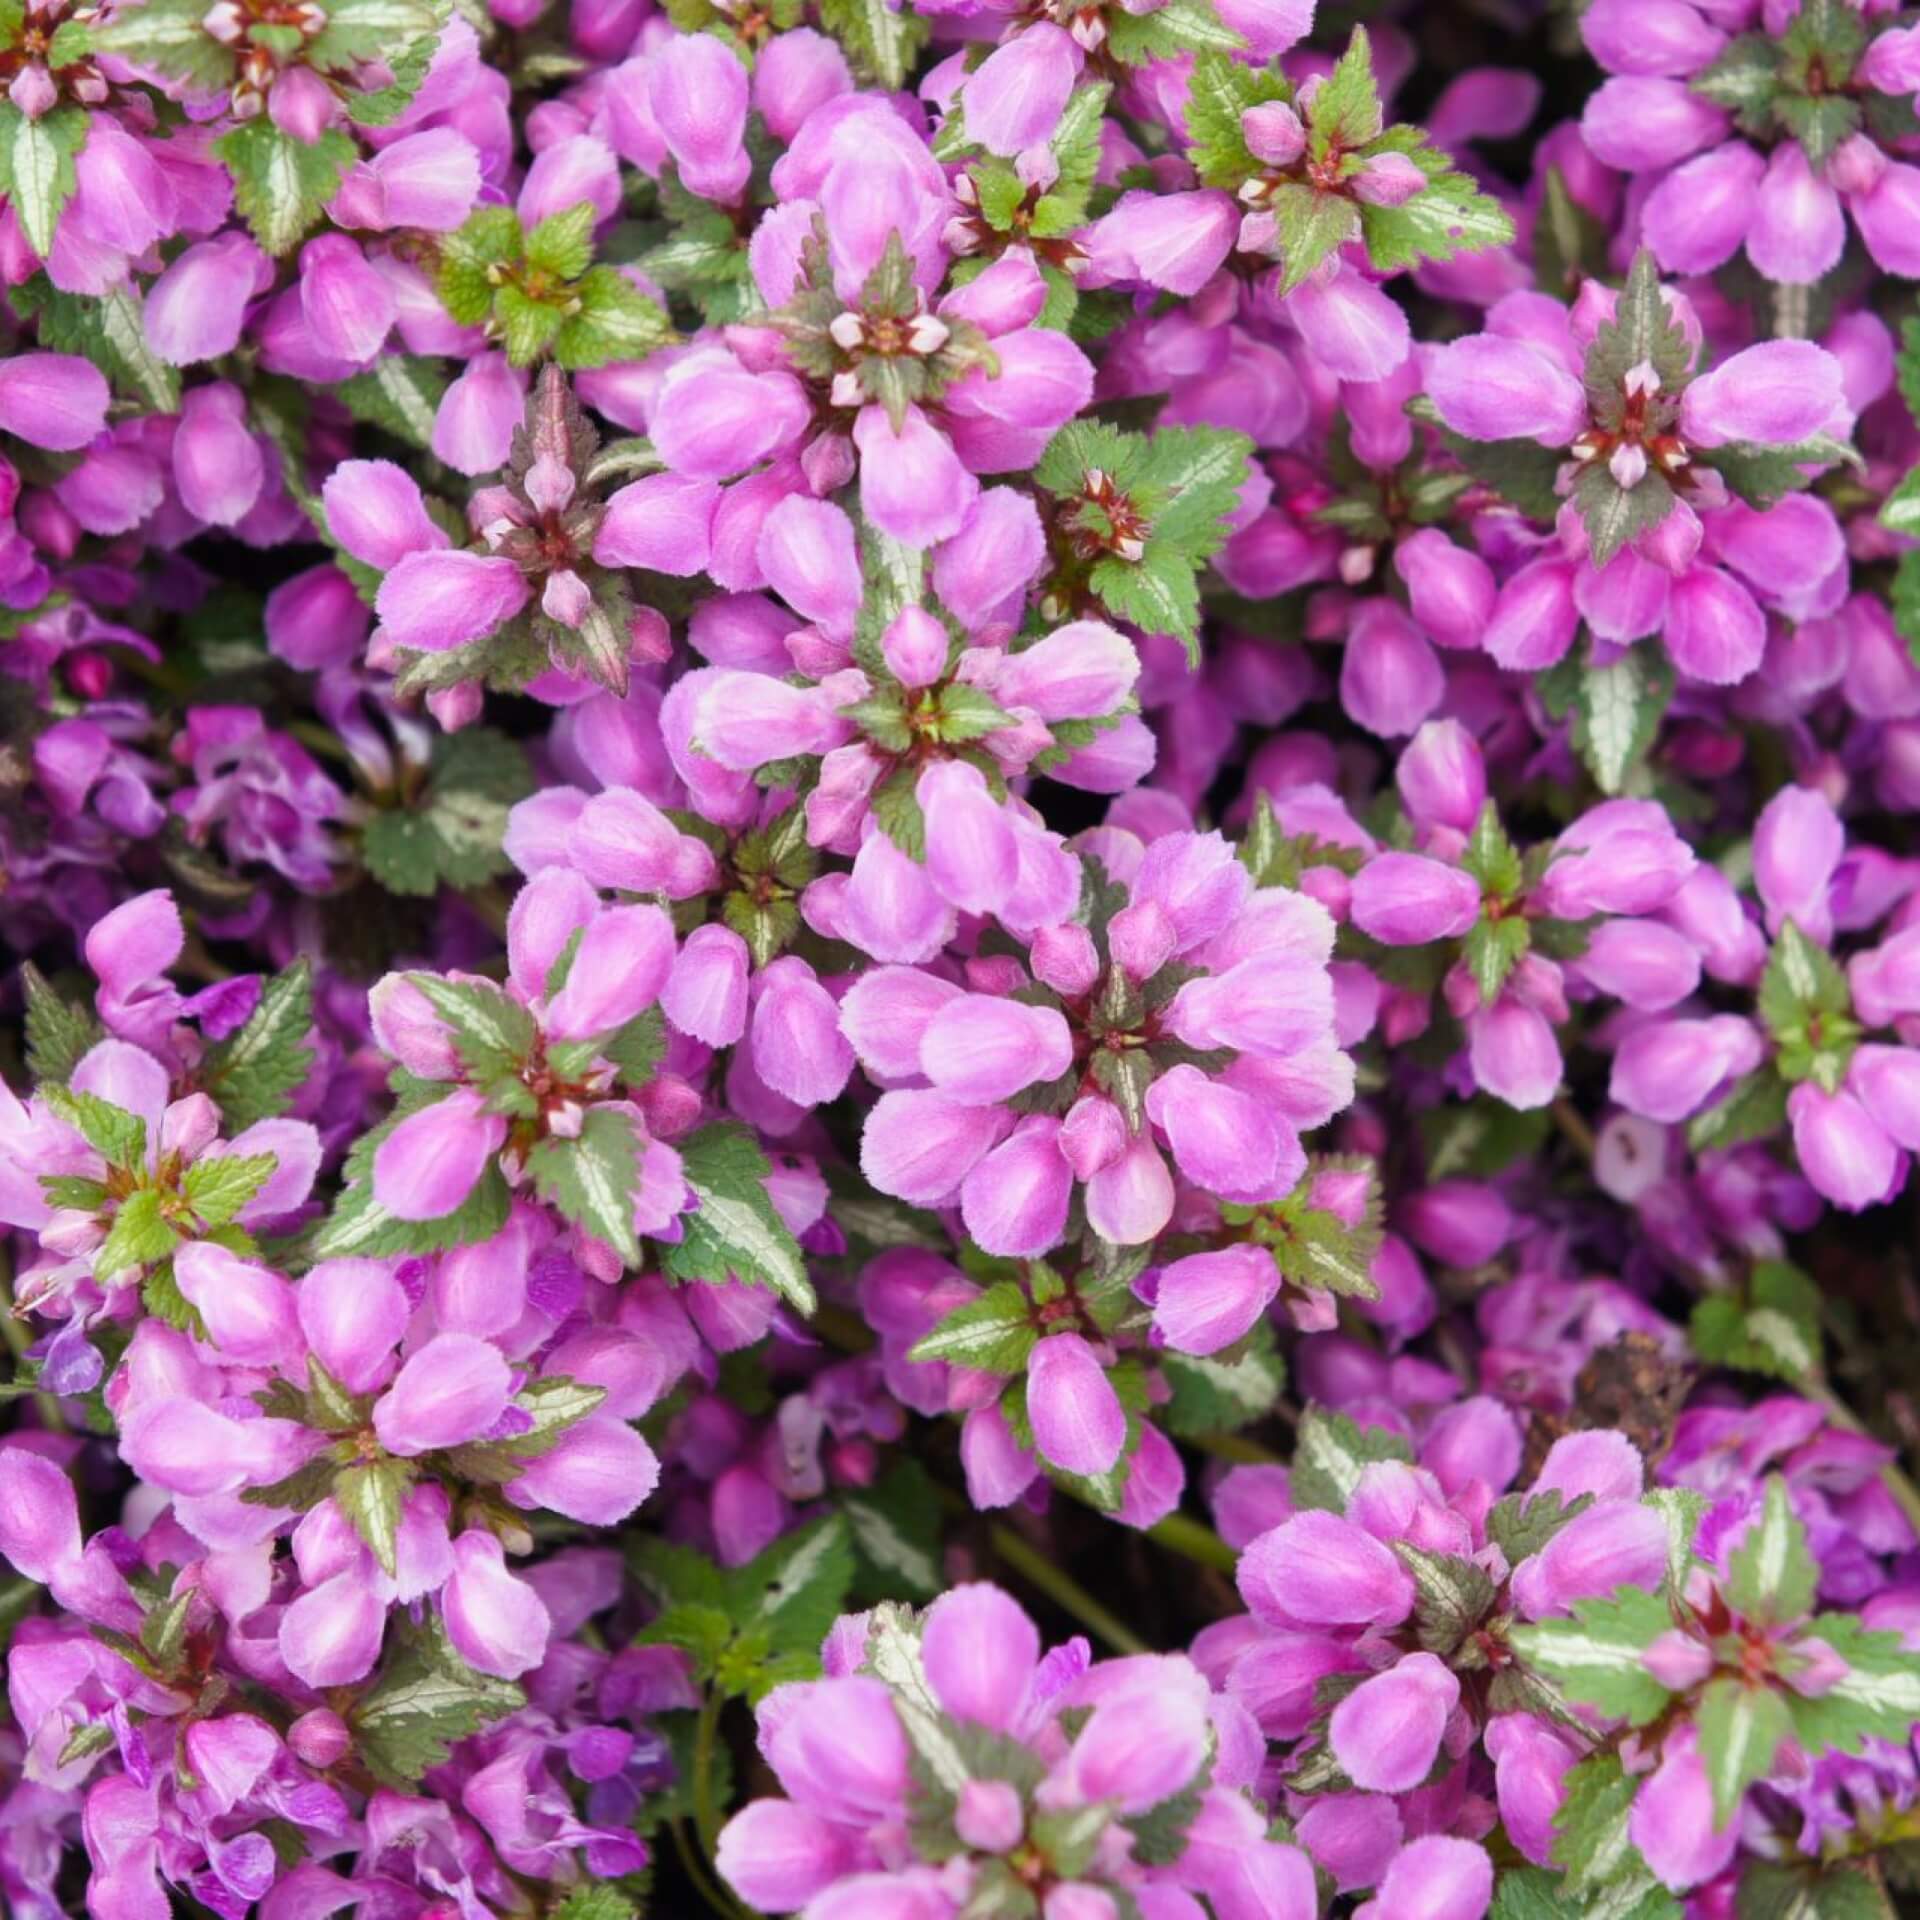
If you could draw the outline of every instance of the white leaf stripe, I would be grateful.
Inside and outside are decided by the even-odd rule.
[[[940,1786],[957,1793],[971,1777],[964,1756],[943,1727],[940,1709],[926,1680],[917,1633],[911,1624],[912,1614],[893,1603],[884,1603],[871,1611],[863,1668],[886,1684],[892,1692],[895,1711],[908,1738]]]
[[[1642,1649],[1630,1643],[1605,1639],[1583,1632],[1570,1622],[1556,1622],[1550,1635],[1535,1629],[1518,1629],[1512,1638],[1528,1659],[1549,1671],[1600,1674],[1639,1674],[1642,1670]]]
[[[1789,1316],[1774,1308],[1758,1307],[1750,1311],[1745,1322],[1748,1336],[1777,1355],[1796,1375],[1812,1372],[1817,1360],[1818,1354],[1808,1343],[1801,1330]]]
[[[839,1542],[841,1523],[836,1518],[822,1525],[788,1558],[768,1585],[755,1608],[755,1618],[768,1620],[803,1592],[823,1562]]]
[[[1718,1822],[1722,1823],[1735,1812],[1748,1786],[1770,1772],[1785,1721],[1784,1710],[1774,1695],[1763,1689],[1746,1687],[1735,1681],[1725,1681],[1709,1690],[1709,1706],[1717,1693],[1720,1697],[1720,1711],[1702,1715],[1701,1748],[1713,1792]]]
[[[16,128],[10,157],[11,177],[11,199],[20,225],[34,251],[44,259],[51,250],[60,206],[65,197],[59,190],[62,150],[51,131],[40,121],[21,116]]]
[[[862,1551],[877,1565],[924,1591],[936,1590],[942,1583],[934,1557],[905,1537],[885,1511],[861,1499],[847,1499],[844,1509],[855,1538]]]
[[[1920,1660],[1902,1670],[1870,1671],[1855,1667],[1829,1689],[1827,1697],[1843,1699],[1880,1712],[1906,1716],[1909,1721],[1920,1722]]]
[[[1769,1597],[1778,1594],[1789,1565],[1793,1544],[1793,1520],[1783,1481],[1776,1476],[1767,1483],[1761,1519],[1750,1543],[1753,1577],[1759,1593]],[[1753,1316],[1749,1320],[1749,1331],[1753,1326]]]
[[[575,1174],[584,1203],[582,1225],[618,1252],[632,1243],[631,1205],[632,1160],[630,1151],[623,1156],[611,1156],[592,1149],[583,1138],[573,1156]],[[616,1169],[615,1158],[624,1158],[625,1166]]]
[[[775,1231],[751,1203],[724,1195],[698,1182],[689,1182],[716,1237],[728,1248],[737,1248],[760,1271],[765,1273],[772,1285],[803,1312],[811,1313],[817,1299],[794,1243]]]

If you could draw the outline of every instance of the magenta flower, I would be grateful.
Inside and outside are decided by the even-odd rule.
[[[1436,348],[1425,360],[1427,391],[1442,421],[1471,441],[1530,441],[1570,455],[1553,484],[1567,502],[1558,515],[1563,557],[1534,560],[1503,586],[1482,644],[1500,665],[1535,670],[1553,666],[1569,649],[1580,618],[1610,647],[1661,631],[1674,664],[1691,679],[1715,686],[1741,682],[1759,665],[1767,634],[1761,598],[1793,616],[1815,610],[1817,584],[1843,564],[1837,528],[1824,508],[1789,491],[1805,484],[1799,465],[1829,464],[1845,450],[1831,435],[1849,420],[1837,360],[1807,342],[1773,342],[1748,349],[1710,370],[1697,369],[1698,323],[1680,296],[1659,289],[1650,257],[1641,254],[1619,299],[1591,281],[1572,313],[1539,314],[1517,296],[1496,329]],[[1751,448],[1788,450],[1759,492],[1750,477]]]
[[[989,1585],[959,1586],[918,1618],[888,1609],[856,1625],[844,1664],[829,1664],[829,1677],[775,1694],[761,1709],[761,1741],[786,1798],[752,1801],[721,1833],[718,1868],[737,1893],[768,1912],[815,1910],[835,1890],[875,1911],[943,1913],[950,1909],[931,1861],[964,1860],[977,1883],[1012,1878],[1015,1861],[1032,1861],[1071,1897],[1111,1908],[1114,1894],[1152,1900],[1156,1889],[1211,1897],[1223,1912],[1304,1920],[1314,1907],[1311,1869],[1299,1849],[1269,1840],[1248,1791],[1260,1756],[1241,1715],[1181,1656],[1090,1664],[1083,1642],[1043,1656],[1035,1626],[1008,1595]],[[1185,1793],[1187,1846],[1163,1865],[1131,1859],[1130,1823]],[[905,1817],[913,1772],[940,1751],[935,1813],[906,1849],[876,1846],[876,1836]],[[983,1734],[1020,1759],[983,1766],[960,1757]],[[1070,1852],[1052,1838],[1054,1814],[1084,1809]],[[903,1706],[914,1683],[928,1706]]]
[[[1126,900],[1103,887],[1091,926],[1065,925],[1033,940],[1020,996],[963,992],[907,968],[881,969],[848,995],[841,1022],[864,1066],[888,1089],[866,1123],[862,1167],[881,1190],[926,1206],[957,1199],[974,1235],[997,1252],[1037,1255],[1058,1242],[1075,1183],[1084,1183],[1088,1224],[1120,1246],[1149,1242],[1172,1216],[1176,1188],[1162,1147],[1188,1182],[1224,1198],[1270,1199],[1286,1194],[1304,1168],[1296,1128],[1318,1124],[1347,1097],[1347,1064],[1333,1041],[1331,988],[1325,970],[1332,929],[1316,904],[1280,889],[1259,890],[1218,836],[1171,835],[1137,855]],[[1017,1097],[1031,1118],[1018,1124],[1005,1103]]]

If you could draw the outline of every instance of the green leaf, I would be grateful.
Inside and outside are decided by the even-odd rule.
[[[1738,35],[1725,46],[1715,60],[1690,78],[1689,87],[1697,95],[1736,114],[1745,132],[1757,133],[1768,129],[1770,112],[1778,84],[1779,53],[1773,40],[1762,32]]]
[[[1607,666],[1581,665],[1574,704],[1571,741],[1603,793],[1612,796],[1622,793],[1631,774],[1651,749],[1675,686],[1675,672],[1663,653],[1651,646],[1635,646]]]
[[[593,259],[593,233],[598,213],[592,201],[585,200],[545,218],[526,236],[525,249],[527,262],[557,279],[570,282],[581,278]]]
[[[1713,1792],[1715,1827],[1724,1828],[1734,1817],[1749,1787],[1772,1773],[1779,1746],[1792,1730],[1787,1706],[1781,1695],[1767,1686],[1750,1686],[1735,1678],[1723,1677],[1709,1682],[1695,1715],[1701,1757]]]
[[[181,1185],[184,1199],[205,1227],[226,1226],[255,1196],[277,1167],[277,1155],[270,1152],[249,1155],[205,1154],[186,1168]]]
[[[553,340],[555,358],[568,369],[592,369],[612,363],[637,363],[673,338],[672,324],[663,309],[634,286],[616,266],[595,266],[574,285],[573,296],[579,308],[565,320]]]
[[[716,1123],[702,1128],[679,1145],[684,1176],[698,1203],[697,1210],[681,1215],[682,1241],[660,1248],[663,1270],[674,1279],[718,1281],[732,1276],[746,1283],[770,1287],[803,1314],[811,1314],[817,1301],[800,1247],[774,1207],[765,1185],[771,1168],[749,1131],[733,1123]]]
[[[1233,190],[1265,169],[1247,146],[1241,128],[1241,117],[1249,108],[1269,102],[1291,100],[1292,90],[1285,78],[1270,69],[1254,68],[1221,52],[1207,52],[1196,57],[1190,74],[1184,116],[1191,160],[1204,186]]]
[[[1307,184],[1288,182],[1276,187],[1265,204],[1277,223],[1276,240],[1283,265],[1276,290],[1280,297],[1297,290],[1335,250],[1360,234],[1362,221],[1359,205],[1342,194],[1319,190]]]
[[[166,1673],[178,1665],[185,1646],[189,1613],[193,1604],[196,1588],[184,1585],[179,1591],[171,1593],[160,1599],[148,1610],[139,1630],[139,1645],[151,1656],[156,1667]]]
[[[639,1920],[640,1910],[634,1901],[615,1887],[603,1883],[577,1885],[551,1911],[550,1920]]]
[[[1138,484],[1170,496],[1153,510],[1150,543],[1170,543],[1187,559],[1197,563],[1216,553],[1227,538],[1227,521],[1237,511],[1253,453],[1252,443],[1244,434],[1213,427],[1162,428],[1146,443]]]
[[[1611,320],[1598,326],[1588,356],[1584,380],[1591,400],[1603,415],[1618,408],[1626,374],[1641,363],[1650,363],[1659,375],[1661,394],[1676,397],[1690,380],[1694,354],[1667,302],[1653,255],[1643,247],[1635,256]]]
[[[1573,198],[1560,167],[1547,168],[1542,203],[1535,221],[1532,250],[1535,279],[1543,290],[1564,301],[1572,300],[1584,280],[1604,273],[1608,233],[1605,225]]]
[[[148,1136],[144,1119],[93,1094],[73,1091],[63,1086],[47,1086],[40,1089],[47,1106],[60,1118],[78,1130],[90,1146],[112,1166],[123,1171],[138,1172],[144,1168]]]
[[[1527,952],[1530,942],[1528,922],[1518,916],[1492,920],[1482,917],[1469,931],[1463,947],[1463,959],[1479,989],[1483,1006],[1494,1005],[1506,980]]]
[[[840,1615],[856,1569],[849,1522],[836,1513],[787,1534],[746,1565],[726,1574],[727,1610],[738,1632],[762,1632],[775,1652],[814,1655]]]
[[[1844,462],[1860,467],[1862,458],[1851,445],[1832,436],[1822,435],[1787,446],[1763,446],[1738,442],[1698,452],[1698,463],[1719,473],[1731,491],[1748,504],[1765,510],[1790,493],[1805,490],[1813,483],[1804,466],[1828,467]]]
[[[448,1214],[430,1221],[402,1221],[387,1211],[374,1197],[370,1172],[347,1185],[311,1245],[316,1259],[353,1256],[378,1258],[431,1253],[490,1239],[504,1226],[510,1212],[512,1196],[496,1166],[490,1166],[460,1205]]]
[[[1690,1488],[1662,1487],[1644,1494],[1640,1503],[1660,1515],[1667,1531],[1667,1564],[1663,1590],[1669,1594],[1681,1594],[1694,1559],[1694,1544],[1701,1520],[1709,1504],[1705,1496]]]
[[[93,1267],[96,1277],[103,1282],[128,1269],[142,1267],[166,1258],[179,1245],[180,1235],[163,1217],[163,1195],[155,1188],[138,1188],[119,1203],[106,1238],[94,1255]]]
[[[415,15],[424,14],[436,24],[408,41],[398,53],[391,51],[393,39],[384,39],[378,57],[394,77],[389,85],[370,91],[350,93],[346,103],[349,116],[357,125],[376,127],[390,126],[413,100],[424,81],[440,42],[440,31],[453,10],[441,0],[437,5],[410,9]],[[336,8],[329,16],[330,25],[338,25],[348,10]]]
[[[77,1724],[58,1753],[57,1766],[63,1770],[78,1761],[93,1757],[114,1747],[118,1740],[112,1723],[104,1719]]]
[[[81,1059],[103,1034],[93,1014],[62,999],[30,961],[20,967],[25,999],[24,1030],[26,1066],[35,1083],[65,1085]]]
[[[1408,413],[1428,424],[1459,465],[1478,482],[1510,503],[1530,518],[1550,525],[1562,503],[1555,484],[1562,461],[1562,452],[1526,439],[1476,441],[1455,433],[1441,423],[1431,403],[1424,396],[1408,403]]]
[[[1058,170],[1053,183],[1036,204],[1033,226],[1038,238],[1059,238],[1085,222],[1099,165],[1105,112],[1112,90],[1110,82],[1083,82],[1074,88],[1048,142]]]
[[[497,284],[491,269],[511,267],[523,258],[524,240],[518,216],[507,206],[477,208],[457,231],[440,241],[440,264],[434,285],[451,318],[461,325],[481,325],[492,315]]]
[[[346,71],[370,60],[392,66],[415,41],[435,34],[445,21],[447,8],[420,0],[338,0],[326,10],[324,27],[306,46],[307,60],[320,69]]]
[[[917,798],[919,769],[911,764],[894,769],[874,790],[869,803],[875,824],[903,852],[916,861],[925,859],[925,818]]]
[[[600,1055],[614,1066],[621,1082],[631,1088],[644,1087],[653,1077],[666,1049],[665,1019],[658,1007],[646,1009],[599,1046]]]
[[[358,152],[350,136],[337,128],[325,131],[310,145],[282,132],[269,118],[263,117],[237,125],[214,144],[233,181],[236,206],[262,248],[273,255],[289,253],[319,219],[325,202],[336,192],[343,169],[354,163]]]
[[[1688,1126],[1687,1141],[1693,1151],[1727,1150],[1750,1141],[1767,1138],[1781,1130],[1786,1120],[1787,1087],[1769,1062],[1742,1078],[1722,1100],[1693,1119]],[[1700,1329],[1695,1329],[1697,1343]]]
[[[1578,1602],[1570,1619],[1553,1619],[1511,1629],[1511,1645],[1529,1665],[1556,1681],[1569,1698],[1595,1707],[1608,1716],[1642,1726],[1660,1715],[1671,1696],[1644,1666],[1643,1651],[1673,1624],[1667,1603],[1642,1588],[1619,1588],[1611,1597]]]
[[[1480,1179],[1491,1179],[1539,1151],[1552,1127],[1551,1115],[1544,1109],[1523,1113],[1487,1096],[1465,1101],[1449,1101],[1420,1115],[1420,1131],[1424,1142],[1427,1179],[1435,1182],[1461,1174]]]
[[[1920,423],[1920,318],[1910,317],[1901,324],[1901,347],[1896,359],[1897,384],[1910,416]]]
[[[109,1190],[102,1182],[81,1176],[46,1175],[39,1175],[39,1184],[48,1204],[54,1208],[92,1213],[103,1210],[111,1200]]]
[[[200,1340],[207,1338],[204,1322],[198,1311],[185,1297],[179,1287],[172,1260],[168,1257],[149,1267],[140,1287],[141,1303],[148,1316],[179,1332],[187,1333]]]
[[[886,0],[820,0],[819,13],[823,29],[839,42],[859,76],[876,81],[883,90],[895,91],[903,87],[928,33],[928,24],[907,5],[889,6]]]
[[[1272,1413],[1285,1386],[1285,1361],[1277,1350],[1269,1327],[1263,1321],[1243,1350],[1210,1356],[1195,1356],[1166,1351],[1160,1355],[1160,1370],[1171,1393],[1162,1411],[1169,1432],[1182,1438],[1234,1431]]]
[[[662,1609],[636,1637],[636,1644],[676,1646],[689,1657],[695,1681],[703,1684],[711,1678],[719,1660],[733,1639],[733,1625],[725,1611],[717,1607],[693,1605],[670,1605]]]
[[[1601,1752],[1583,1759],[1564,1775],[1563,1800],[1555,1815],[1551,1858],[1568,1869],[1565,1883],[1571,1894],[1591,1893],[1607,1885],[1634,1881],[1645,1874],[1644,1861],[1628,1836],[1628,1818],[1640,1779],[1626,1774],[1617,1754]]]
[[[51,251],[60,216],[77,185],[75,159],[88,137],[89,121],[85,109],[69,104],[31,119],[9,103],[0,103],[0,189],[5,191],[28,244],[43,261]]]
[[[265,983],[257,1006],[241,1028],[211,1049],[200,1072],[200,1085],[219,1104],[228,1134],[237,1134],[256,1122],[285,1113],[308,1076],[314,1054],[305,1041],[313,1026],[311,966],[303,957]]]
[[[1269,1249],[1283,1278],[1301,1288],[1322,1290],[1342,1296],[1374,1301],[1379,1295],[1370,1270],[1383,1238],[1383,1209],[1377,1169],[1373,1162],[1356,1156],[1336,1158],[1317,1156],[1291,1194],[1281,1201],[1250,1209],[1230,1208],[1228,1219],[1245,1222],[1250,1238]],[[1330,1208],[1311,1204],[1318,1177],[1329,1170],[1367,1175],[1366,1195],[1357,1218],[1350,1221]]]
[[[840,1503],[858,1559],[858,1588],[864,1599],[934,1599],[944,1586],[940,1552],[941,1510],[936,1487],[917,1461],[903,1458],[872,1485],[842,1493]]]
[[[1791,1084],[1812,1079],[1830,1094],[1838,1091],[1860,1030],[1851,1018],[1851,998],[1845,975],[1826,949],[1811,941],[1790,918],[1783,923],[1762,978],[1758,999],[1758,1010],[1779,1048],[1773,1064],[1781,1079]]]
[[[539,359],[559,333],[564,319],[561,309],[550,301],[532,298],[516,285],[509,283],[496,288],[493,299],[493,318],[511,366],[525,368]]]
[[[1839,94],[1824,94],[1814,97],[1784,92],[1775,97],[1774,112],[1792,136],[1800,142],[1810,167],[1821,168],[1844,141],[1860,129],[1864,118],[1863,103]]]
[[[344,381],[332,390],[356,420],[379,428],[423,451],[430,450],[437,410],[448,383],[433,358],[383,352],[371,368]]]
[[[1824,1870],[1809,1862],[1777,1863],[1754,1857],[1745,1861],[1736,1898],[1737,1920],[1896,1920],[1896,1910],[1874,1878],[1870,1860],[1860,1871],[1841,1864]]]
[[[1844,1660],[1849,1671],[1817,1697],[1791,1693],[1787,1698],[1796,1736],[1814,1759],[1824,1752],[1858,1753],[1867,1736],[1905,1745],[1920,1717],[1920,1667],[1897,1633],[1867,1630],[1853,1614],[1821,1614],[1812,1623],[1803,1637],[1821,1640]]]
[[[235,56],[204,29],[206,9],[193,0],[146,0],[146,5],[117,9],[112,19],[91,21],[88,30],[93,49],[157,71],[187,83],[187,90],[204,94],[228,89],[235,72]]]
[[[1482,1567],[1461,1556],[1430,1552],[1396,1540],[1392,1548],[1413,1576],[1416,1590],[1415,1626],[1420,1649],[1444,1656],[1452,1656],[1493,1607],[1497,1587]]]
[[[390,892],[429,898],[443,885],[459,890],[475,889],[510,869],[503,842],[511,806],[531,790],[531,775],[520,744],[493,729],[478,728],[436,738],[428,783],[413,808],[376,811],[363,832],[362,857],[371,875]]]
[[[1818,1568],[1810,1552],[1805,1529],[1793,1512],[1786,1482],[1775,1473],[1766,1480],[1762,1515],[1729,1559],[1724,1591],[1730,1603],[1746,1620],[1781,1625],[1797,1619],[1811,1608],[1818,1583]]]
[[[571,1223],[612,1249],[629,1268],[639,1265],[639,1247],[633,1224],[633,1201],[640,1179],[639,1162],[642,1144],[631,1114],[611,1104],[588,1108],[577,1138],[548,1137],[539,1142],[528,1155],[528,1169],[538,1194]]]
[[[1411,1462],[1413,1450],[1406,1438],[1382,1428],[1359,1426],[1351,1417],[1317,1405],[1307,1408],[1299,1424],[1288,1480],[1295,1509],[1321,1509],[1342,1513],[1366,1466],[1383,1461]]]
[[[1695,1304],[1689,1327],[1695,1351],[1705,1362],[1797,1381],[1818,1374],[1821,1356],[1820,1295],[1810,1278],[1784,1262],[1757,1262],[1746,1285],[1737,1291],[1708,1293]]]
[[[430,1005],[452,1037],[455,1051],[469,1079],[479,1083],[526,1065],[539,1035],[529,1011],[499,988],[474,979],[455,979],[434,973],[416,972],[403,976]]]
[[[1882,525],[1895,532],[1910,537],[1920,533],[1920,466],[1908,473],[1886,497],[1880,509],[1879,518]]]
[[[1316,159],[1324,158],[1335,145],[1350,150],[1371,143],[1382,131],[1381,104],[1372,64],[1370,40],[1364,27],[1355,26],[1347,48],[1313,99],[1310,110],[1311,150]]]
[[[1110,614],[1150,632],[1174,636],[1185,641],[1190,661],[1199,661],[1197,632],[1200,606],[1195,565],[1168,548],[1150,545],[1141,561],[1131,562],[1109,555],[1096,562],[1089,572],[1089,586]]]
[[[1643,1871],[1637,1880],[1609,1885],[1598,1893],[1576,1894],[1571,1891],[1572,1875],[1556,1876],[1543,1869],[1528,1867],[1505,1872],[1500,1878],[1488,1920],[1681,1920],[1681,1903]]]
[[[451,1744],[525,1704],[518,1686],[477,1672],[456,1653],[437,1618],[430,1615],[427,1627],[416,1632],[391,1660],[377,1683],[359,1698],[347,1715],[357,1754],[378,1780],[399,1790],[412,1790],[425,1772],[445,1761]]]
[[[343,1467],[334,1478],[331,1491],[334,1500],[389,1577],[396,1573],[396,1540],[406,1495],[415,1475],[410,1462],[383,1456]]]
[[[1524,868],[1518,852],[1503,826],[1495,802],[1487,800],[1483,807],[1460,858],[1460,866],[1480,882],[1484,893],[1498,900],[1510,900],[1519,894],[1525,882]]]
[[[1631,489],[1620,486],[1607,464],[1596,460],[1581,466],[1575,478],[1572,497],[1587,532],[1594,567],[1603,568],[1634,539],[1658,526],[1673,509],[1677,499],[1665,476],[1651,466]]]
[[[157,411],[178,411],[180,390],[179,372],[158,359],[147,342],[141,303],[129,282],[96,297],[61,292],[40,273],[11,291],[10,298],[17,311],[34,316],[39,345],[48,350],[75,353],[90,359],[119,389]]]
[[[1593,1496],[1584,1494],[1568,1504],[1556,1489],[1534,1493],[1508,1494],[1494,1504],[1487,1517],[1487,1536],[1499,1546],[1511,1567],[1542,1549],[1566,1524],[1593,1504]]]
[[[1022,1371],[1039,1337],[1028,1298],[1016,1281],[997,1281],[975,1298],[952,1310],[913,1346],[907,1358],[916,1362],[939,1361],[982,1372],[1010,1375]]]
[[[1446,262],[1459,255],[1511,244],[1515,232],[1510,218],[1497,200],[1481,192],[1471,176],[1449,168],[1431,176],[1425,189],[1396,207],[1361,204],[1358,217],[1371,264],[1378,272],[1391,273],[1429,261]],[[1425,152],[1413,155],[1417,162],[1427,156]]]
[[[954,682],[943,688],[937,698],[937,737],[948,744],[963,744],[1016,725],[1014,717],[983,691],[966,683]]]

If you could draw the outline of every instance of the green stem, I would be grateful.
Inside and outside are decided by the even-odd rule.
[[[1210,1456],[1237,1464],[1286,1465],[1282,1457],[1259,1443],[1237,1434],[1219,1433],[1191,1437],[1189,1443]]]
[[[695,1824],[702,1850],[709,1859],[715,1856],[719,1827],[719,1818],[713,1795],[713,1768],[721,1703],[719,1693],[709,1690],[703,1701],[696,1726],[692,1758],[692,1795]]]
[[[687,1829],[684,1819],[676,1819],[670,1822],[675,1844],[685,1872],[708,1907],[723,1920],[738,1920],[738,1910],[729,1898],[720,1890],[707,1871],[698,1847]]]
[[[852,1311],[829,1302],[818,1303],[809,1323],[813,1331],[832,1346],[849,1353],[860,1353],[870,1350],[874,1344],[874,1337],[870,1328]]]
[[[1200,1564],[1231,1574],[1237,1567],[1239,1554],[1210,1528],[1185,1513],[1174,1511],[1147,1530],[1147,1537],[1164,1547]]]
[[[1149,1651],[1148,1645],[1059,1567],[1006,1524],[994,1524],[988,1536],[996,1555],[1104,1642],[1117,1654],[1137,1654]]]
[[[302,720],[296,718],[285,723],[284,730],[317,754],[347,765],[353,764],[352,755],[334,731],[316,722]]]
[[[1561,1132],[1589,1162],[1593,1159],[1597,1145],[1596,1136],[1586,1120],[1569,1101],[1563,1099],[1553,1103],[1550,1116]]]

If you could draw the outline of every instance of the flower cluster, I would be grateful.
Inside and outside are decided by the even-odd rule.
[[[0,1717],[0,1907],[24,1920],[752,1920],[1891,1920],[1920,1890],[1920,1300],[1905,1233],[1920,1110],[1920,28],[1879,0],[1592,0],[1582,8],[1266,0],[0,0]]]

